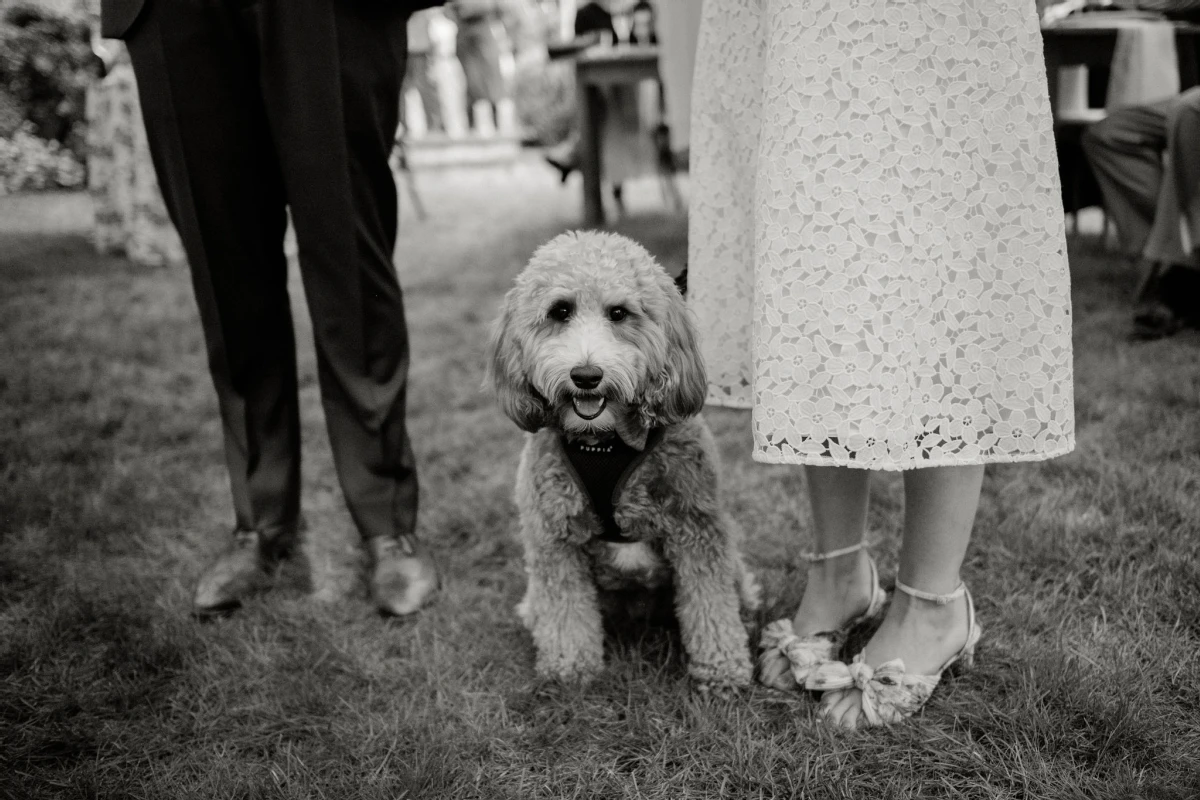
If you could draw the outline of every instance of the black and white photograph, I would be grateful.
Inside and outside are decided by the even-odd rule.
[[[0,800],[1193,800],[1200,797],[1200,0],[0,0]]]

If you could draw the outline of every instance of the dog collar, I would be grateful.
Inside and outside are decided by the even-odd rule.
[[[623,489],[632,475],[662,438],[663,429],[657,428],[650,431],[644,448],[640,451],[630,446],[617,436],[598,444],[584,444],[561,437],[560,441],[571,469],[572,476],[591,505],[601,524],[600,541],[627,542],[631,541],[621,530],[614,517],[614,512]]]

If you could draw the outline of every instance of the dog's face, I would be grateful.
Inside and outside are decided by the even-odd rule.
[[[619,235],[576,232],[561,235],[539,249],[507,295],[502,314],[493,331],[488,362],[488,381],[505,413],[524,429],[532,432],[546,426],[582,435],[610,431],[632,423],[644,429],[678,422],[701,411],[707,382],[686,308],[673,281],[643,247]]]

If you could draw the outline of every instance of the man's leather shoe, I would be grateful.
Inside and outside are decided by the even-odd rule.
[[[230,541],[216,559],[201,575],[193,599],[193,614],[202,618],[229,613],[239,607],[244,597],[265,586],[268,570],[286,555],[294,541],[294,536],[283,534],[268,539],[258,531],[239,529],[234,531]]]
[[[366,541],[373,563],[370,585],[372,599],[383,614],[394,616],[406,616],[414,613],[431,600],[440,587],[440,578],[433,558],[421,549],[415,538],[408,536],[393,537],[377,536]]]
[[[1149,341],[1163,338],[1173,335],[1185,327],[1184,320],[1162,301],[1149,301],[1140,305],[1134,314],[1132,336],[1136,340]]]

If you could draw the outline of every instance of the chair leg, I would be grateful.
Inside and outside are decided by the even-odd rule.
[[[670,128],[664,123],[660,123],[653,132],[653,137],[656,154],[656,170],[658,175],[660,191],[664,206],[672,213],[678,213],[684,211],[684,205],[682,197],[675,180],[676,173],[675,156],[671,149],[670,138]]]
[[[424,221],[428,218],[428,214],[421,198],[417,190],[411,171],[405,168],[405,178],[404,182],[406,186],[408,194],[413,205],[416,216],[419,221]]]
[[[423,221],[427,219],[428,215],[424,204],[417,190],[411,168],[407,158],[406,148],[403,140],[398,139],[395,144],[394,152],[397,170],[400,174],[401,180],[412,203],[418,220]]]
[[[1078,236],[1080,232],[1081,192],[1080,184],[1081,184],[1080,168],[1077,163],[1072,171],[1071,182],[1071,201],[1073,209],[1072,215],[1073,219],[1072,231],[1073,235]]]
[[[666,210],[672,213],[681,213],[684,209],[684,203],[673,172],[661,169],[657,172],[661,199]]]
[[[1143,267],[1141,276],[1135,294],[1134,299],[1137,304],[1147,300],[1150,292],[1156,283],[1162,272],[1164,266],[1161,261],[1147,259]]]
[[[617,216],[622,219],[626,216],[626,209],[624,203],[623,185],[617,184],[612,187],[612,195],[616,210]]]

